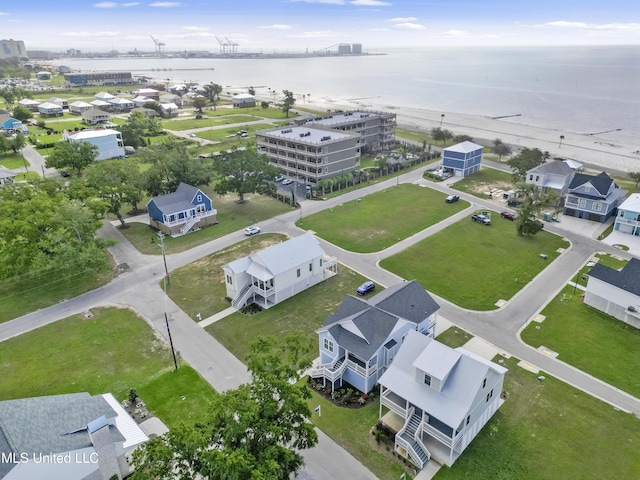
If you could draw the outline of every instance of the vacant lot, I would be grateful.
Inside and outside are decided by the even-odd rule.
[[[378,251],[390,246],[468,207],[469,203],[462,200],[452,204],[445,204],[445,194],[429,189],[410,184],[402,184],[362,198],[361,201],[352,201],[339,206],[307,217],[297,222],[298,227],[314,230],[321,237],[347,250],[363,253]]]
[[[428,290],[464,308],[476,310],[490,310],[496,308],[495,304],[499,299],[508,300],[560,254],[555,250],[561,247],[565,248],[569,245],[559,237],[543,231],[532,237],[518,237],[514,223],[503,219],[494,212],[491,226],[485,226],[467,219],[462,220],[399,253],[381,261],[380,266],[407,279],[416,279]],[[539,254],[545,254],[549,257],[544,261]]]
[[[145,321],[128,309],[105,308],[93,310],[93,317],[87,319],[82,315],[73,316],[0,343],[0,364],[4,373],[0,378],[0,400],[88,391],[91,395],[110,392],[119,400],[126,398],[130,388],[135,388],[147,404],[149,409],[170,425],[175,425],[188,411],[195,415],[205,409],[211,396],[216,392],[188,366],[183,365],[178,372],[174,372],[170,350]]]
[[[487,198],[490,191],[495,190],[507,191],[512,189],[516,186],[513,182],[512,174],[491,168],[487,167],[483,167],[481,171],[469,176],[455,183],[450,187],[481,198]]]
[[[200,119],[190,118],[192,119],[174,120],[166,120],[162,121],[162,127],[169,130],[173,130],[177,131],[209,127],[210,128],[222,125],[235,124],[241,124],[253,121],[260,120],[260,118],[249,115],[230,114],[225,116],[207,117]]]
[[[640,354],[640,331],[583,303],[581,290],[574,291],[573,286],[567,286],[541,313],[547,317],[542,323],[531,322],[522,333],[521,338],[527,343],[536,348],[542,345],[559,353],[559,359],[572,365],[635,396],[640,398]]]
[[[610,479],[636,478],[640,468],[640,458],[637,454],[637,446],[640,441],[640,419],[620,411],[568,385],[542,373],[547,378],[541,383],[534,374],[516,366],[518,359],[512,358],[504,361],[508,371],[503,388],[509,398],[451,468],[442,468],[434,480],[455,480],[459,479],[490,480],[501,479],[505,480]]]

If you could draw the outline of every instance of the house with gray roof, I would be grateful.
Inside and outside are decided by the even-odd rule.
[[[28,480],[43,478],[51,480],[100,479],[123,478],[131,473],[126,457],[134,448],[148,440],[147,436],[110,393],[92,396],[86,392],[78,393],[0,401],[0,478],[7,480]]]
[[[408,332],[414,330],[431,337],[435,334],[436,314],[439,306],[415,279],[391,287],[373,296],[369,299],[347,295],[338,308],[325,319],[322,328],[318,330],[319,342],[320,363],[310,370],[309,377],[321,379],[325,385],[333,390],[342,386],[345,382],[362,392],[370,392],[396,356]]]
[[[507,369],[462,348],[452,349],[430,337],[411,330],[405,335],[402,346],[389,367],[379,380],[380,388],[380,415],[383,423],[393,428],[399,426],[395,438],[395,451],[412,461],[419,468],[423,468],[431,458],[444,465],[451,466],[494,414],[500,406],[504,377]],[[388,412],[382,417],[382,407],[389,408]]]
[[[0,168],[0,187],[13,184],[14,182],[15,177],[17,177],[17,174],[9,170],[2,168]]]
[[[175,192],[168,194],[154,197],[147,203],[147,207],[151,226],[169,235],[174,237],[198,230],[206,226],[218,223],[217,210],[213,207],[211,199],[199,188],[181,182]]]
[[[255,303],[261,307],[267,309],[329,278],[337,273],[337,261],[335,257],[328,256],[320,246],[317,239],[312,234],[304,234],[234,261],[222,267],[224,272],[227,295],[232,301],[232,306],[239,309],[250,303]]]
[[[564,206],[563,214],[565,215],[602,223],[615,214],[617,208],[623,201],[627,191],[620,188],[611,177],[604,172],[595,176],[580,173],[575,175],[569,186]]]
[[[526,172],[525,182],[542,189],[543,193],[555,192],[563,197],[568,191],[569,186],[576,172],[575,166],[575,162],[569,163],[566,161],[557,161],[555,160],[535,167]]]
[[[597,263],[590,269],[584,300],[586,304],[637,328],[640,328],[640,259],[632,258],[620,271]]]

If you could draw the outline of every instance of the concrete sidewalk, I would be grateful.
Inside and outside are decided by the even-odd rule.
[[[204,328],[230,315],[238,311],[235,307],[230,307],[209,317],[197,323],[200,327]]]

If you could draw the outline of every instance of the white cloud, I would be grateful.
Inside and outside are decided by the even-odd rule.
[[[182,29],[190,31],[199,32],[208,31],[211,29],[207,27],[189,26],[183,26]]]
[[[414,22],[418,19],[415,17],[397,17],[395,18],[388,19],[385,21],[395,23],[401,23]]]
[[[180,6],[180,2],[153,2],[148,5],[148,6],[153,7],[158,7],[167,8]]]
[[[101,2],[92,5],[96,8],[117,8],[118,4],[115,2]]]
[[[401,23],[394,25],[394,28],[404,30],[424,30],[425,28],[424,26],[419,24],[408,22],[404,23]]]
[[[640,23],[620,23],[598,24],[590,24],[583,22],[561,21],[553,21],[537,25],[534,26],[538,28],[553,28],[578,29],[592,31],[636,31],[640,32]]]
[[[392,4],[390,3],[377,0],[354,0],[350,2],[352,5],[361,6],[389,6]]]
[[[303,32],[302,34],[298,35],[293,35],[287,37],[289,38],[325,38],[330,36],[335,35],[335,33],[330,31],[311,31],[307,32]]]
[[[452,29],[453,30],[449,30],[442,33],[443,36],[460,38],[469,37],[469,36],[468,32],[462,30],[458,30]]]
[[[571,28],[587,28],[588,24],[581,22],[558,21],[552,21],[554,22],[549,22],[536,26],[541,27],[550,27]]]
[[[273,25],[261,26],[258,28],[264,29],[283,30],[287,30],[293,28],[289,25],[281,24],[275,24]]]
[[[122,6],[125,7],[131,7],[140,5],[140,2],[129,2],[127,3],[123,3]]]
[[[60,35],[71,37],[115,37],[121,35],[121,31],[107,31],[97,32],[79,31],[74,32],[64,32]]]
[[[0,16],[9,15],[7,12],[0,12]]]
[[[384,27],[381,27],[377,28],[370,28],[366,31],[375,32],[388,32],[391,30],[388,28]]]

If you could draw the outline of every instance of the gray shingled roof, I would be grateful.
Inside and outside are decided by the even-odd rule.
[[[554,161],[556,160],[540,165],[528,171],[527,173],[536,171],[542,174],[571,175],[570,174],[574,173],[574,169],[569,166],[566,162],[562,161]]]
[[[72,451],[93,446],[86,428],[89,422],[103,415],[107,418],[114,418],[116,413],[101,395],[91,396],[88,392],[0,401],[0,452],[8,453],[12,452],[17,453],[25,452],[46,454]],[[124,440],[116,428],[111,428],[114,442]],[[0,461],[0,477],[1,479],[3,465]]]
[[[605,172],[601,172],[601,173],[595,176],[584,174],[579,173],[575,175],[569,187],[570,190],[577,188],[582,185],[586,183],[590,183],[602,196],[605,196],[614,180],[605,173]]]
[[[382,345],[398,322],[407,321],[417,324],[436,312],[440,307],[415,279],[389,288],[368,299],[358,298],[351,295],[347,295],[336,311],[328,315],[323,323],[323,327],[327,328],[338,344],[352,352],[360,358],[369,359]],[[351,332],[355,327],[362,334],[363,338]]]
[[[181,182],[175,192],[168,194],[155,197],[149,201],[152,202],[161,210],[163,214],[167,215],[184,211],[194,207],[193,200],[199,189],[185,183]]]
[[[593,266],[589,272],[589,276],[600,280],[637,296],[640,296],[640,259],[633,258],[619,271],[598,263]]]

